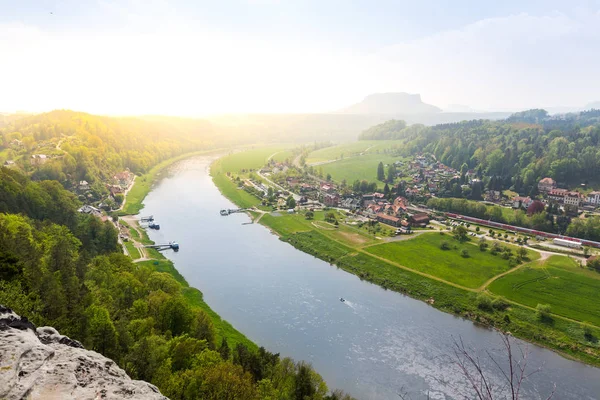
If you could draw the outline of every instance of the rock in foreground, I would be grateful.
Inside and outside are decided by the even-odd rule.
[[[43,327],[37,328],[25,318],[17,315],[10,309],[0,305],[0,399],[7,400],[29,399],[33,400],[106,399],[123,399],[166,400],[155,386],[143,381],[131,380],[128,375],[111,360],[96,352],[84,349],[81,343],[59,334],[53,327]]]

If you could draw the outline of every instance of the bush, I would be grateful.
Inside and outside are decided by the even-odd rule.
[[[509,306],[509,304],[504,298],[500,297],[497,298],[492,301],[492,307],[497,310],[501,311],[505,311]]]
[[[536,308],[538,319],[543,322],[548,322],[552,321],[551,313],[551,309],[550,305],[546,304],[537,304]]]
[[[441,241],[440,248],[443,250],[448,250],[450,249],[450,245],[447,241],[443,241],[442,243]]]
[[[493,303],[491,297],[486,294],[482,293],[478,294],[478,295],[476,299],[477,305],[478,308],[484,311],[493,311]]]
[[[464,258],[468,258],[469,256],[469,252],[465,249],[464,248],[461,252],[461,256]]]

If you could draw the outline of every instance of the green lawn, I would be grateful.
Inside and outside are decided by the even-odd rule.
[[[132,242],[128,241],[126,242],[124,242],[124,244],[131,258],[134,260],[141,258],[141,256],[138,250],[134,245]]]
[[[282,150],[275,154],[272,159],[279,162],[283,162],[287,160],[291,163],[293,160],[294,156],[291,150]]]
[[[363,153],[371,154],[391,148],[395,146],[400,146],[401,141],[390,141],[392,140],[376,141],[360,141],[347,143],[343,143],[338,145],[324,148],[311,152],[308,156],[306,162],[309,163],[333,160],[339,160],[343,158],[347,158],[357,156]]]
[[[564,256],[552,256],[547,260],[538,262],[502,277],[491,284],[489,290],[508,299],[534,308],[539,304],[549,304],[553,313],[577,320],[591,323],[600,327],[600,303],[597,296],[600,292],[600,274],[580,268],[574,260]]]
[[[404,159],[401,157],[397,157],[385,154],[370,154],[353,158],[349,158],[326,164],[314,167],[318,169],[322,168],[324,176],[330,174],[335,182],[340,182],[345,179],[350,186],[356,180],[366,180],[370,182],[377,182],[379,187],[384,187],[385,183],[377,181],[377,167],[380,161],[387,164]]]
[[[499,255],[495,256],[488,251],[481,252],[478,247],[468,243],[460,243],[449,234],[441,235],[437,233],[426,233],[412,239],[378,245],[366,248],[367,252],[400,264],[408,268],[423,272],[469,288],[478,288],[489,279],[510,269],[508,260],[502,259]],[[444,240],[450,244],[451,250],[441,250],[441,244]],[[462,257],[461,253],[464,248],[469,252],[469,258]]]
[[[219,159],[218,161],[223,172],[230,172],[236,174],[242,174],[242,170],[258,169],[265,165],[268,157],[286,149],[279,147],[262,147],[228,155]],[[277,158],[277,154],[273,157]]]

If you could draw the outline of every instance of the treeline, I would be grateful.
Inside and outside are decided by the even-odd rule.
[[[596,183],[600,170],[600,110],[594,110],[562,116],[549,116],[545,110],[528,110],[499,121],[479,120],[417,128],[407,127],[398,131],[392,121],[369,129],[361,135],[359,139],[402,139],[404,143],[402,153],[408,155],[423,152],[431,153],[441,162],[458,170],[464,165],[469,169],[473,169],[479,177],[495,176],[502,184],[500,189],[511,189],[523,194],[536,194],[537,182],[542,178],[548,176],[554,178],[562,186],[571,187],[590,182]]]
[[[115,173],[128,168],[136,174],[141,174],[161,161],[187,152],[215,147],[217,142],[221,147],[233,142],[234,138],[222,138],[216,139],[214,130],[208,121],[176,118],[120,118],[106,117],[65,110],[59,110],[42,114],[13,119],[0,129],[0,161],[12,160],[17,166],[36,180],[56,180],[68,188],[84,179],[92,185],[98,184],[97,190],[103,190],[101,183],[109,181]],[[32,162],[31,155],[43,154],[49,157],[42,162]]]
[[[257,350],[253,344],[229,337],[216,329],[210,315],[197,304],[202,302],[200,293],[188,287],[185,281],[175,279],[171,274],[156,271],[152,262],[134,264],[122,251],[116,240],[117,230],[108,222],[102,224],[98,219],[80,217],[76,212],[77,202],[72,195],[55,182],[31,182],[18,173],[1,168],[0,180],[0,303],[31,319],[37,325],[50,325],[91,348],[113,359],[134,378],[148,381],[158,386],[164,394],[173,399],[332,399],[351,399],[341,392],[330,393],[322,379],[310,366],[269,352],[262,348]]]

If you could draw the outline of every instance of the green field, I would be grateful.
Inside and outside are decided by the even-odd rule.
[[[306,220],[303,214],[288,214],[282,211],[279,216],[269,215],[264,215],[260,222],[267,226],[280,235],[285,236],[300,232],[315,231],[323,235],[336,241],[352,247],[357,247],[374,244],[382,242],[363,230],[340,223],[337,227],[324,221],[325,212],[321,211],[314,212],[314,218],[310,220]],[[336,213],[338,221],[343,221],[344,217],[342,213]]]
[[[291,163],[293,160],[294,156],[291,150],[283,150],[278,152],[271,158],[275,161],[282,162],[283,162],[287,160]]]
[[[258,169],[265,165],[269,157],[274,154],[276,158],[278,153],[286,149],[279,147],[263,147],[256,149],[252,149],[228,155],[219,159],[220,165],[223,172],[230,172],[236,174],[242,174],[242,170]]]
[[[132,242],[126,241],[128,242],[124,242],[124,244],[131,258],[134,260],[141,258],[141,256],[138,249],[136,248]]]
[[[391,148],[395,146],[398,146],[403,142],[399,141],[384,140],[380,141],[360,141],[340,144],[338,145],[324,148],[311,152],[306,159],[307,164],[318,162],[333,160],[358,156],[362,153],[366,153],[371,154]]]
[[[377,182],[379,187],[384,187],[385,183],[377,181],[377,167],[380,161],[387,164],[404,159],[401,157],[396,157],[384,154],[370,154],[368,155],[346,159],[313,167],[318,169],[322,168],[324,175],[330,174],[333,180],[337,182],[344,180],[350,185],[356,180],[366,180],[370,182]]]
[[[489,288],[491,292],[505,297],[511,300],[534,308],[539,304],[549,304],[553,313],[584,322],[588,322],[600,327],[600,303],[597,296],[600,292],[600,274],[594,272],[581,269],[574,260],[564,256],[553,256],[546,260],[538,262],[520,269],[501,278],[492,283]]]
[[[366,248],[367,252],[392,261],[411,269],[426,273],[469,288],[477,288],[493,277],[510,269],[509,262],[498,255],[494,256],[489,251],[481,252],[478,247],[468,243],[460,243],[451,236],[437,233],[426,233],[409,240],[378,245]],[[443,251],[440,247],[444,240],[450,244],[451,249]],[[464,248],[469,252],[469,258],[462,257],[461,253]]]

